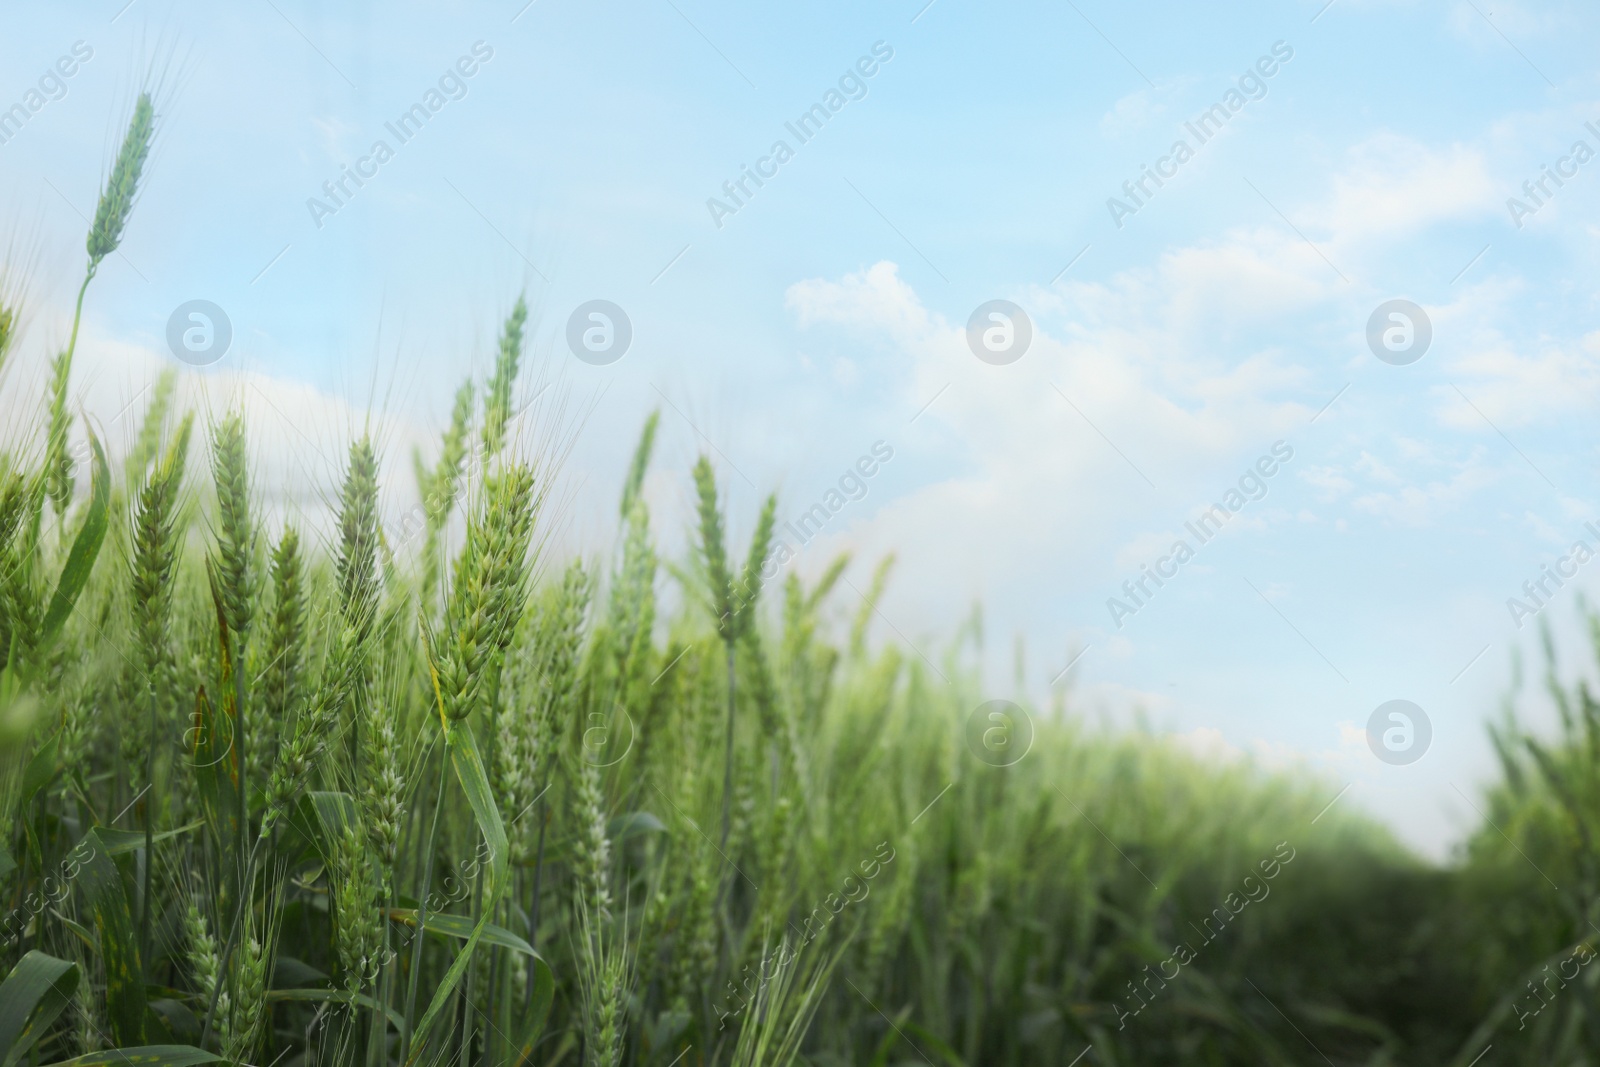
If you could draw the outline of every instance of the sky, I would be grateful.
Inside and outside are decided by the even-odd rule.
[[[0,53],[0,140],[0,245],[28,288],[29,326],[0,400],[11,428],[37,418],[44,363],[67,332],[88,216],[139,89],[156,88],[158,143],[125,242],[90,288],[74,390],[114,443],[128,440],[155,371],[177,367],[185,399],[205,410],[248,405],[264,494],[286,512],[325,506],[348,435],[372,424],[384,445],[389,529],[405,531],[412,448],[433,449],[458,384],[490,365],[499,324],[520,292],[534,306],[526,428],[561,473],[548,536],[558,552],[602,553],[615,533],[616,492],[643,419],[660,408],[663,432],[646,495],[667,550],[682,547],[693,458],[712,456],[742,539],[768,491],[785,523],[813,517],[781,567],[814,576],[840,550],[855,553],[842,613],[885,553],[898,555],[879,636],[905,642],[935,665],[974,604],[983,605],[988,696],[1014,698],[1013,646],[1021,634],[1027,695],[1069,685],[1074,710],[1118,729],[1144,723],[1206,756],[1323,775],[1333,798],[1380,818],[1422,854],[1443,858],[1474,826],[1495,766],[1484,725],[1506,698],[1515,653],[1537,666],[1539,624],[1551,626],[1564,678],[1592,675],[1579,597],[1600,585],[1600,499],[1594,489],[1600,338],[1592,326],[1600,194],[1600,86],[1589,49],[1600,15],[1583,4],[1356,0],[1243,4],[887,2],[754,7],[697,0],[546,0],[428,5],[251,0],[239,5],[113,0],[81,5],[8,5]],[[1378,758],[1368,720],[1391,699],[1420,707],[1430,739],[1419,759]],[[218,359],[175,355],[168,323],[199,299],[222,311],[232,339]],[[1526,693],[1517,702],[1534,723],[1550,710]]]

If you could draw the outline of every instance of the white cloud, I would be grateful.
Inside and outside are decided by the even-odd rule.
[[[900,405],[909,413],[940,396],[912,429],[964,460],[957,473],[920,484],[850,531],[852,542],[878,552],[899,545],[911,573],[938,573],[941,581],[895,593],[908,616],[956,614],[958,603],[984,593],[1020,596],[1042,611],[1047,597],[1115,587],[1107,575],[1068,568],[1063,561],[1097,551],[1125,572],[1171,541],[1158,531],[1182,520],[1187,504],[1216,496],[1220,471],[1302,430],[1323,401],[1305,399],[1313,371],[1272,341],[1219,347],[1212,338],[1277,337],[1320,315],[1340,314],[1349,294],[1321,256],[1293,231],[1276,223],[1234,228],[1216,238],[1166,250],[1151,267],[1133,268],[1096,283],[1071,281],[1011,294],[1033,317],[1034,341],[1024,360],[1003,369],[979,363],[965,347],[964,318],[953,321],[929,307],[889,261],[831,279],[806,279],[789,287],[785,301],[800,328],[844,330],[897,384]],[[1494,207],[1494,192],[1480,151],[1460,145],[1436,148],[1382,133],[1356,146],[1328,184],[1323,202],[1309,209],[1335,247],[1376,246],[1440,221],[1474,216]],[[1392,460],[1365,451],[1355,470],[1383,488],[1359,496],[1360,509],[1397,521],[1421,524],[1493,479],[1470,465],[1419,485],[1390,463],[1429,467],[1440,463],[1421,441],[1401,440]],[[1298,472],[1329,501],[1357,492],[1351,473],[1327,465]],[[1004,544],[1005,551],[965,550]]]
[[[847,274],[839,283],[816,280],[794,283],[786,292],[785,304],[795,315],[800,326],[826,322],[881,329],[902,340],[922,335],[931,327],[930,317],[909,284],[899,278],[897,264],[882,260],[866,270]]]
[[[1325,502],[1336,500],[1350,492],[1354,483],[1336,467],[1329,465],[1315,465],[1303,468],[1296,473],[1297,477],[1319,490],[1319,499]]]
[[[1396,486],[1403,484],[1403,479],[1384,461],[1371,453],[1363,450],[1355,465],[1356,469],[1374,481]]]
[[[317,131],[318,136],[329,159],[336,163],[343,161],[351,155],[349,144],[351,138],[360,132],[360,127],[333,116],[325,117],[313,116],[310,120]]]
[[[1142,564],[1147,564],[1166,553],[1178,538],[1177,534],[1171,531],[1142,533],[1134,537],[1117,550],[1115,564],[1119,571],[1137,571]]]
[[[1393,491],[1366,493],[1353,500],[1353,508],[1404,526],[1426,526],[1439,522],[1444,513],[1455,511],[1479,490],[1499,481],[1499,473],[1473,461],[1468,461],[1447,477],[1416,484],[1406,484]]]
[[[1582,7],[1569,8],[1562,4],[1542,4],[1537,8],[1511,0],[1499,0],[1486,8],[1466,1],[1452,5],[1448,19],[1450,27],[1460,36],[1486,49],[1505,49],[1510,60],[1527,63],[1510,51],[1507,41],[1525,41],[1530,37],[1542,37],[1563,30],[1576,28],[1578,24],[1572,13]]]
[[[1453,369],[1463,376],[1459,387],[1441,386],[1434,390],[1440,401],[1439,416],[1444,425],[1482,430],[1484,419],[1503,429],[1547,422],[1556,413],[1591,412],[1600,401],[1600,332],[1590,332],[1575,338],[1558,338],[1536,327],[1532,337],[1509,338],[1501,332],[1508,317],[1527,315],[1525,307],[1510,306],[1498,300],[1483,301],[1479,292],[1458,313],[1441,317],[1462,334],[1462,352],[1452,360]]]
[[[1305,216],[1317,219],[1317,227],[1330,235],[1334,250],[1372,243],[1387,245],[1441,222],[1487,216],[1503,210],[1503,191],[1490,174],[1482,149],[1458,144],[1437,148],[1391,132],[1382,132],[1354,146],[1348,153],[1345,167],[1331,178],[1329,200]]]
[[[1524,522],[1540,540],[1552,545],[1564,545],[1567,540],[1567,535],[1542,517],[1530,511],[1524,515]]]
[[[1172,114],[1171,104],[1178,94],[1195,83],[1195,78],[1167,79],[1158,85],[1137,89],[1118,99],[1100,119],[1099,126],[1102,134],[1111,138],[1119,138],[1140,133],[1165,120]]]

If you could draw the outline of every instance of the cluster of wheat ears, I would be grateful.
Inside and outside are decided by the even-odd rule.
[[[622,498],[625,543],[614,568],[577,562],[540,586],[536,535],[548,483],[508,433],[528,311],[520,298],[506,321],[480,408],[471,379],[461,389],[436,464],[416,467],[427,524],[418,559],[399,559],[379,528],[379,455],[369,435],[350,444],[328,551],[316,553],[293,523],[271,532],[258,523],[245,418],[233,409],[201,431],[209,446],[208,494],[191,477],[195,417],[173,412],[174,377],[161,377],[118,480],[91,427],[86,493],[72,452],[69,386],[84,297],[103,259],[117,250],[140,188],[156,125],[151,96],[141,94],[95,215],[69,343],[53,360],[43,454],[8,454],[0,471],[7,837],[0,847],[0,874],[17,887],[3,952],[20,957],[0,991],[0,1040],[8,1067],[45,1046],[79,1052],[78,1062],[252,1062],[267,1051],[335,1062],[527,1061],[546,1032],[558,986],[547,956],[570,961],[567,1052],[579,1037],[590,1062],[618,1064],[644,982],[660,991],[653,1045],[678,1052],[693,1028],[741,1063],[794,1055],[838,951],[821,947],[752,987],[736,1011],[712,1000],[711,976],[728,978],[768,941],[783,941],[791,891],[762,896],[732,883],[730,853],[760,852],[753,865],[780,886],[795,841],[794,806],[758,804],[757,788],[786,789],[800,766],[793,724],[783,723],[752,621],[773,513],[770,500],[744,566],[729,564],[712,466],[695,467],[702,530],[697,573],[717,619],[715,656],[685,632],[667,665],[655,643],[657,564],[642,488],[656,423],[646,424]],[[634,798],[647,785],[698,840],[665,859],[666,823],[646,810],[617,813],[607,770],[631,755]],[[659,732],[665,710],[722,682],[726,712]],[[758,672],[746,702],[763,736],[736,739],[739,675]],[[0,356],[13,346],[21,307],[0,303]],[[625,720],[639,751],[594,742]],[[460,511],[466,528],[449,560],[450,521]],[[770,749],[770,783],[749,761]],[[603,574],[609,591],[603,609],[590,603]],[[809,620],[818,594],[792,605]]]
[[[416,460],[425,537],[393,545],[379,524],[380,453],[369,435],[350,443],[328,534],[264,521],[245,417],[234,408],[197,427],[164,374],[118,462],[72,413],[71,375],[85,293],[134,211],[157,120],[150,95],[141,94],[95,213],[69,342],[53,359],[39,423],[0,457],[0,1065],[437,1064],[996,1064],[1193,1062],[1300,1063],[1301,1038],[1352,1062],[1390,1062],[1400,1048],[1439,1051],[1510,1017],[1530,945],[1570,958],[1600,869],[1571,844],[1600,787],[1600,707],[1583,692],[1563,746],[1545,750],[1508,725],[1497,733],[1510,784],[1494,798],[1497,819],[1574,891],[1565,909],[1511,924],[1502,898],[1545,892],[1492,835],[1473,846],[1487,877],[1448,884],[1347,809],[1328,811],[1329,783],[1204,764],[1148,736],[1105,737],[1074,726],[1058,688],[1021,763],[993,768],[966,747],[983,627],[977,614],[933,660],[868,640],[889,562],[856,586],[841,556],[808,585],[791,572],[776,591],[762,588],[776,502],[764,502],[742,559],[733,549],[711,462],[694,466],[695,519],[682,564],[659,561],[643,492],[657,425],[649,418],[622,483],[619,548],[562,564],[541,558],[549,473],[511,429],[528,311],[519,299],[503,325],[491,376],[462,385],[433,461]],[[1292,847],[1296,866],[1157,998],[1151,972],[1259,861]],[[1547,1048],[1582,1048],[1591,992],[1542,1007]],[[1422,970],[1448,1003],[1437,1019],[1407,1010],[1405,983]],[[18,290],[0,285],[0,361],[10,361],[23,308]],[[681,607],[657,617],[658,587],[678,583]],[[1460,925],[1418,911],[1445,895]]]

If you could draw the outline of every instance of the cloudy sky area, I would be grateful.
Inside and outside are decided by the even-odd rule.
[[[1027,635],[1027,689],[1040,698],[1063,669],[1086,715],[1178,734],[1216,757],[1308,762],[1423,851],[1441,856],[1477,818],[1471,807],[1494,769],[1482,722],[1499,707],[1514,647],[1536,650],[1535,625],[1514,626],[1505,602],[1600,520],[1594,483],[1600,336],[1593,327],[1600,159],[1573,158],[1575,141],[1600,152],[1600,93],[1590,49],[1600,16],[1580,3],[1243,2],[1220,10],[1173,3],[972,4],[964,0],[760,7],[693,0],[513,0],[433,8],[269,0],[233,6],[112,2],[10,9],[0,47],[0,109],[17,102],[79,41],[94,54],[0,149],[0,222],[34,257],[31,327],[2,401],[12,426],[32,416],[45,353],[62,339],[98,184],[145,72],[168,73],[157,152],[124,246],[92,288],[77,384],[115,442],[133,432],[124,408],[164,363],[167,316],[197,297],[226,309],[235,339],[222,363],[184,371],[187,394],[213,409],[241,396],[251,405],[265,479],[297,507],[315,509],[346,435],[374,413],[392,466],[391,524],[410,503],[409,449],[432,440],[461,378],[485,370],[499,320],[524,286],[539,312],[531,381],[549,384],[530,435],[572,437],[557,541],[590,553],[610,540],[618,481],[642,418],[662,407],[663,438],[649,492],[666,543],[681,544],[688,465],[712,448],[743,536],[762,493],[777,488],[786,519],[810,506],[879,441],[894,455],[791,565],[812,574],[841,548],[858,552],[857,586],[883,552],[901,559],[883,615],[934,660],[976,600],[984,604],[992,696],[1012,696],[1011,642]],[[1279,441],[1292,451],[1253,500],[1119,628],[1107,605]],[[1433,748],[1413,766],[1384,766],[1366,747],[1368,714],[1393,697],[1416,701],[1433,721]],[[1434,338],[1420,362],[1390,366],[1367,348],[1366,321],[1380,303],[1400,297],[1425,307]],[[1022,360],[1000,367],[975,359],[964,332],[975,307],[1010,299],[1029,315],[1034,337]],[[618,363],[591,367],[567,349],[567,317],[594,298],[625,309],[634,339]],[[477,44],[492,53],[406,144],[386,129]],[[1592,561],[1544,611],[1574,675],[1586,659],[1576,595],[1600,576]],[[1277,46],[1280,62],[1206,144],[1185,129]],[[1194,152],[1134,213],[1115,219],[1106,202],[1185,138]],[[852,98],[805,144],[786,128],[878,46]],[[395,152],[331,215],[306,204],[382,138]],[[794,153],[731,214],[706,204],[782,139]],[[1521,188],[1558,164],[1571,175],[1536,206]],[[1513,220],[1509,196],[1538,210]]]

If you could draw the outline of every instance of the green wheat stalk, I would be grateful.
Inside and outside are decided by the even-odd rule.
[[[77,295],[68,346],[52,361],[48,429],[45,461],[49,498],[58,515],[64,512],[73,490],[73,465],[67,444],[72,419],[67,409],[67,390],[79,333],[85,294],[103,259],[118,249],[139,191],[140,182],[155,133],[155,112],[149,91],[140,94],[115,161],[100,198],[86,242],[89,263]]]
[[[725,848],[731,827],[733,789],[736,664],[736,648],[741,638],[753,628],[755,604],[762,585],[761,571],[769,548],[775,520],[776,497],[770,495],[764,503],[742,572],[736,580],[730,569],[723,520],[719,503],[714,473],[708,456],[701,455],[694,469],[700,537],[698,551],[710,608],[725,649],[727,690],[721,844]]]

